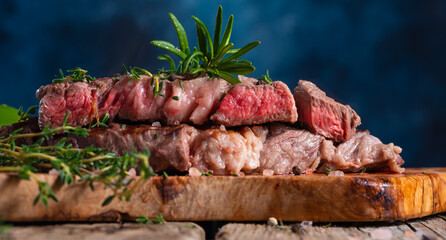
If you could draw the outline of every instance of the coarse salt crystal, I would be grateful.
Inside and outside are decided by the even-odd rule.
[[[50,175],[60,175],[60,171],[53,168],[47,173]]]
[[[128,176],[136,176],[136,172],[135,168],[130,168],[128,171]]]
[[[274,171],[270,169],[266,169],[264,170],[263,171],[263,176],[273,176],[274,175]]]
[[[336,171],[332,171],[327,175],[330,176],[344,176],[344,172],[337,170]]]
[[[153,122],[152,125],[154,127],[161,127],[161,123],[157,121],[155,122]]]
[[[202,176],[202,174],[197,168],[193,167],[192,167],[187,171],[189,172],[189,176],[194,177],[198,177]]]
[[[222,131],[226,131],[226,129],[224,125],[220,125],[220,130]]]

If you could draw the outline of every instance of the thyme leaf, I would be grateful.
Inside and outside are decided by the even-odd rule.
[[[76,68],[68,70],[67,69],[67,73],[71,73],[71,75],[65,76],[62,70],[63,69],[59,69],[59,74],[61,75],[55,75],[56,78],[51,81],[54,83],[62,83],[67,81],[80,82],[90,82],[96,80],[96,78],[86,74],[88,71],[83,69],[79,67],[76,67]]]
[[[267,83],[268,84],[272,84],[273,80],[271,79],[269,75],[269,71],[267,69],[266,74],[267,75],[262,75],[262,78],[258,79],[261,80]]]
[[[29,107],[27,111],[25,112],[23,112],[23,107],[21,106],[18,110],[18,115],[19,117],[18,122],[22,122],[26,120],[31,116],[29,115],[35,114],[37,109],[37,106],[33,106]]]
[[[326,172],[327,170],[326,174],[329,175],[330,174],[332,170],[326,167]]]

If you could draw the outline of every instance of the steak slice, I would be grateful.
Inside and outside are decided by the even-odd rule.
[[[200,132],[195,139],[191,148],[191,157],[193,162],[193,166],[204,171],[212,170],[214,174],[225,175],[232,173],[238,174],[241,170],[245,171],[252,170],[259,167],[260,152],[263,147],[263,142],[268,131],[266,127],[255,126],[253,127],[244,127],[241,131],[237,131],[216,129],[208,129]]]
[[[405,169],[400,167],[404,162],[400,155],[402,149],[392,143],[388,144],[383,144],[379,139],[372,135],[367,131],[359,131],[349,140],[339,145],[336,150],[332,158],[326,159],[318,171],[325,172],[326,168],[331,170],[354,171],[352,172],[360,171],[365,168],[368,171],[390,171],[400,173],[404,172]]]
[[[336,142],[343,142],[349,140],[355,133],[357,126],[361,124],[361,119],[353,109],[348,105],[342,105],[331,98],[326,96],[325,92],[321,90],[314,84],[308,81],[300,80],[297,87],[294,90],[294,96],[299,116],[299,123],[314,133],[320,134],[321,135]]]
[[[89,135],[85,137],[73,136],[69,136],[74,147],[84,148],[90,146],[106,149],[111,152],[115,152],[119,155],[122,155],[129,151],[143,152],[146,149],[150,151],[150,164],[153,169],[158,172],[172,167],[180,171],[187,171],[192,165],[190,161],[190,145],[198,132],[197,129],[187,125],[181,125],[173,127],[153,127],[149,125],[127,125],[123,131],[121,124],[111,123],[108,128],[95,128],[90,131]]]
[[[85,126],[91,124],[93,120],[101,120],[107,113],[111,119],[116,117],[122,120],[127,120],[135,122],[152,122],[159,121],[171,125],[178,125],[182,123],[190,123],[201,125],[211,120],[215,123],[230,126],[250,125],[276,121],[288,122],[293,123],[297,121],[297,112],[293,97],[288,87],[283,82],[274,82],[270,85],[259,84],[258,80],[241,76],[242,84],[231,85],[223,79],[217,78],[202,77],[190,80],[160,80],[160,92],[155,95],[154,86],[154,78],[147,75],[141,75],[139,79],[132,79],[128,75],[111,78],[103,78],[89,83],[81,82],[69,82],[52,84],[40,87],[35,96],[40,100],[39,117],[39,125],[41,129],[50,123],[53,127],[61,125],[68,109],[70,114],[66,122],[73,126]],[[226,91],[227,93],[220,104],[220,99]]]
[[[295,173],[300,174],[306,172],[313,172],[318,166],[322,158],[323,159],[330,159],[335,149],[332,142],[319,135],[317,135],[305,130],[293,128],[282,124],[275,124],[270,127],[270,132],[263,145],[260,160],[260,167],[254,171],[261,173],[265,170],[269,169],[273,170],[275,174],[284,174]]]
[[[127,125],[123,131],[121,124],[111,123],[108,128],[94,128],[87,137],[68,136],[74,147],[84,148],[90,146],[107,149],[109,151],[122,155],[129,151],[141,152],[147,149],[151,152],[150,161],[151,167],[157,172],[172,168],[181,171],[186,171],[191,167],[195,167],[203,171],[212,171],[216,174],[220,174],[238,173],[243,169],[251,170],[257,168],[259,164],[260,151],[262,148],[262,136],[267,135],[262,127],[254,127],[253,129],[246,127],[240,131],[229,131],[218,129],[212,129],[200,130],[188,125],[184,124],[177,126],[159,127],[155,127],[148,125]]]
[[[0,127],[0,138],[6,138],[15,131],[19,130],[20,129],[21,130],[16,133],[20,134],[24,134],[35,133],[40,131],[40,129],[38,125],[38,121],[37,117],[31,117],[26,120],[22,122],[15,123],[13,124]],[[23,144],[28,145],[32,145],[35,141],[39,140],[32,137],[28,137],[24,138],[19,138],[15,140],[15,145],[20,146]]]
[[[209,79],[208,77],[203,77],[192,80],[182,81],[180,86],[180,80],[175,80],[171,82],[172,88],[172,93],[164,106],[163,110],[168,125],[177,125],[181,123],[188,122],[201,125],[209,121],[209,117],[217,108],[220,104],[219,98],[230,88],[230,84],[226,81],[218,78]],[[177,100],[172,97],[177,96]]]
[[[279,123],[263,126],[244,127],[239,130],[227,130],[223,127],[217,128],[200,129],[184,124],[177,126],[158,127],[147,125],[126,125],[126,127],[116,123],[111,123],[108,128],[93,128],[87,137],[60,134],[45,144],[54,144],[63,137],[69,138],[70,143],[75,147],[83,148],[91,146],[107,149],[120,155],[124,154],[129,151],[141,152],[147,149],[151,152],[150,165],[157,172],[169,169],[175,169],[179,171],[186,171],[193,167],[203,171],[212,171],[216,174],[225,175],[232,173],[261,173],[265,170],[272,170],[274,174],[305,173],[311,173],[316,169],[320,172],[325,172],[327,168],[332,170],[353,171],[359,171],[365,167],[369,171],[383,171],[404,172],[401,166],[404,162],[399,154],[402,149],[390,143],[385,145],[378,139],[367,132],[357,132],[350,140],[335,147],[332,141],[306,130],[298,129]],[[15,130],[23,127],[25,133],[39,132],[36,118],[31,118],[25,122],[11,125],[0,128],[0,137],[6,137]],[[16,145],[25,144],[29,145],[43,137],[17,139]]]
[[[280,81],[276,81],[271,84],[260,84],[244,83],[235,85],[227,92],[215,114],[211,116],[211,120],[216,123],[228,126],[251,125],[277,121],[293,123],[297,121],[297,112],[293,96],[287,85]]]
[[[63,125],[62,124],[68,109],[70,112],[67,122],[73,126],[82,126],[87,125],[96,117],[103,117],[101,116],[95,116],[98,106],[102,104],[112,87],[117,81],[112,78],[103,78],[89,83],[81,82],[72,82],[56,83],[40,87],[36,93],[36,97],[40,100],[39,109],[39,126],[42,130],[45,126],[50,125],[54,127]]]

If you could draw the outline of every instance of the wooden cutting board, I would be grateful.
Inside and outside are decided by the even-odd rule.
[[[271,217],[286,221],[317,221],[321,222],[358,221],[390,221],[411,219],[446,211],[446,168],[425,168],[423,169],[407,169],[405,174],[380,173],[374,174],[347,174],[341,177],[328,176],[321,174],[294,176],[246,176],[240,177],[228,176],[194,177],[183,176],[153,177],[142,184],[133,194],[129,202],[116,200],[104,207],[100,207],[103,200],[112,193],[109,189],[105,190],[99,182],[93,191],[85,184],[76,183],[70,186],[62,185],[55,175],[38,174],[39,179],[47,181],[53,188],[60,202],[51,202],[48,208],[39,205],[33,206],[33,201],[38,192],[37,184],[31,181],[21,180],[13,174],[0,174],[0,217],[9,221],[108,221],[131,220],[138,216],[154,217],[160,212],[166,220],[185,221],[205,221],[214,220],[237,221],[263,221]]]

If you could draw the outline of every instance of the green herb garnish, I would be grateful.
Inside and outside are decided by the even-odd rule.
[[[327,173],[325,174],[329,175],[330,174],[332,170],[326,167],[326,168]]]
[[[175,70],[175,64],[171,58],[164,54],[157,59],[169,61],[171,68],[171,72],[178,74],[186,74],[199,75],[205,73],[211,77],[221,77],[233,85],[241,82],[235,75],[246,75],[253,72],[255,69],[250,61],[244,60],[239,58],[260,44],[260,41],[254,41],[239,49],[232,49],[234,44],[229,42],[232,31],[233,23],[233,15],[230,16],[222,37],[221,38],[222,22],[222,7],[219,5],[215,23],[214,35],[212,39],[208,29],[205,25],[199,18],[192,16],[195,21],[197,34],[197,42],[198,48],[195,46],[191,52],[185,30],[176,17],[171,13],[168,14],[175,28],[180,48],[176,48],[172,43],[161,40],[150,41],[152,45],[168,51],[181,58],[179,65]]]
[[[167,178],[169,177],[167,173],[164,171],[163,174],[164,178],[168,179]]]
[[[230,172],[231,176],[239,177],[237,176],[239,175],[231,172]]]
[[[10,224],[5,224],[5,220],[3,219],[1,220],[0,221],[0,235],[7,234],[8,230],[13,226]],[[192,224],[191,226],[193,226]]]
[[[98,127],[105,127],[105,128],[109,126],[105,123],[107,122],[109,118],[109,114],[107,113],[106,113],[101,121],[96,123],[91,126],[91,128]],[[124,126],[124,128],[123,131],[125,128]],[[66,120],[65,121],[66,123]]]
[[[23,112],[23,107],[21,106],[18,110],[18,115],[19,117],[18,122],[22,122],[26,120],[31,116],[29,115],[35,114],[37,109],[37,106],[33,106],[29,107],[27,111],[25,112]]]
[[[129,200],[132,192],[138,187],[141,182],[154,174],[148,163],[150,153],[147,151],[140,153],[129,152],[122,156],[115,156],[115,153],[108,152],[103,149],[91,147],[83,148],[73,148],[71,144],[68,144],[68,138],[59,139],[56,144],[48,146],[44,144],[45,139],[53,139],[55,135],[63,132],[70,135],[81,136],[87,136],[90,130],[79,127],[74,127],[70,126],[66,123],[69,113],[67,110],[62,126],[53,128],[46,126],[41,132],[24,134],[20,133],[23,129],[18,129],[5,138],[0,139],[0,172],[16,172],[20,178],[28,180],[33,180],[38,183],[39,193],[34,200],[34,204],[40,202],[47,206],[51,199],[57,202],[58,199],[49,185],[45,182],[41,181],[36,173],[38,168],[53,169],[59,172],[59,177],[62,183],[69,185],[73,183],[76,175],[80,178],[79,182],[88,182],[93,191],[94,189],[92,182],[101,182],[108,188],[113,189],[113,194],[105,199],[103,203],[104,206],[110,203],[114,198]],[[128,186],[132,180],[128,178],[126,171],[131,168],[135,168],[139,167],[141,176],[136,184],[131,187]],[[32,145],[27,145],[17,146],[15,142],[18,138],[41,138]]]
[[[366,168],[363,168],[361,171],[362,175],[363,174],[366,172]]]
[[[223,93],[219,100],[221,102],[223,100],[227,93],[225,93],[227,92]]]
[[[274,81],[270,78],[269,73],[269,72],[267,69],[266,74],[267,75],[262,75],[262,78],[258,79],[261,80],[267,83],[268,84],[270,84]]]
[[[55,75],[56,78],[51,81],[54,83],[62,83],[67,81],[80,82],[88,82],[96,80],[96,78],[86,74],[88,71],[78,67],[73,69],[67,70],[68,73],[72,73],[71,75],[67,76],[65,76],[61,68],[59,71],[60,75]]]
[[[130,67],[132,66],[127,67],[127,66],[123,64],[122,66],[125,72],[125,74],[130,76],[129,82],[130,81],[133,79],[141,80],[139,79],[141,79],[140,75],[147,75],[151,77],[152,75],[148,70],[137,67]],[[130,68],[130,72],[129,70]]]
[[[139,216],[136,218],[136,222],[144,223],[147,224],[151,223],[155,224],[159,224],[166,223],[166,222],[163,217],[161,213],[157,213],[159,214],[154,218],[156,219],[149,219],[148,217],[144,216]]]
[[[172,99],[176,101],[179,101],[181,99],[177,96],[173,96]]]
[[[201,170],[200,169],[200,174],[201,172],[202,176],[213,176],[213,173],[211,171],[205,172]]]

